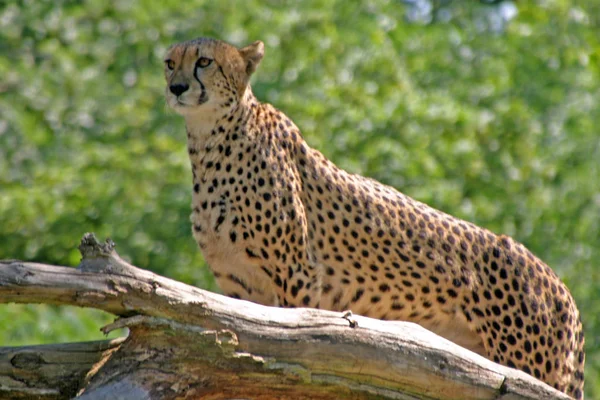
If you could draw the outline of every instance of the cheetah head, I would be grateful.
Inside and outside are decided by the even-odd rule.
[[[193,40],[173,45],[168,49],[165,59],[166,96],[167,102],[176,112],[184,116],[215,111],[220,109],[224,112],[236,105],[245,93],[250,77],[260,62],[264,54],[264,45],[261,41],[257,41],[250,45],[239,49],[222,41],[208,38],[199,38]]]

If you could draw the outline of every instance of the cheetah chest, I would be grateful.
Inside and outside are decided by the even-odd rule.
[[[213,185],[203,189],[203,183],[199,182],[194,184],[193,207],[191,218],[193,233],[196,240],[203,251],[215,246],[227,246],[231,243],[228,237],[232,227],[232,220],[235,216],[231,208],[229,194],[223,190],[215,190]],[[204,183],[205,186],[209,184]]]

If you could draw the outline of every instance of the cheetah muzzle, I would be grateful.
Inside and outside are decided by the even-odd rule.
[[[521,244],[434,209],[376,181],[341,170],[305,142],[299,130],[287,116],[270,105],[257,101],[248,83],[264,54],[264,44],[259,41],[240,49],[215,39],[201,38],[171,46],[165,58],[166,96],[169,106],[186,119],[188,151],[193,175],[192,232],[222,291],[230,296],[273,306],[309,306],[338,311],[352,309],[355,313],[382,319],[412,321],[494,361],[524,371],[579,400],[583,397],[584,338],[579,312],[570,293],[554,272]]]

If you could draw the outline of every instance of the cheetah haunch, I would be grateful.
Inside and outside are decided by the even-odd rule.
[[[309,147],[292,121],[272,106],[257,101],[248,82],[264,55],[264,45],[259,41],[240,49],[218,40],[202,38],[171,46],[165,59],[166,93],[168,105],[185,118],[193,179],[193,233],[224,294],[272,306],[307,306],[339,311],[349,309],[359,314],[382,319],[412,321],[498,363],[520,369],[578,399],[583,397],[584,338],[579,313],[569,291],[554,272],[521,244],[434,209],[376,181],[342,171],[319,152]]]

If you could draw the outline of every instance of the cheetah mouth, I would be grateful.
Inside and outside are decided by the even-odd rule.
[[[170,106],[173,108],[186,108],[194,106],[194,105],[186,103],[181,99],[178,97],[174,97],[172,101],[170,102]]]
[[[207,94],[203,91],[197,98],[197,100],[192,102],[188,101],[191,99],[183,99],[179,96],[173,96],[171,102],[173,107],[182,108],[196,107],[208,102],[209,99]]]
[[[196,101],[190,101],[191,99],[190,98],[186,99],[182,99],[180,96],[174,97],[174,102],[176,107],[196,107],[208,102],[209,98],[208,95],[205,90],[202,90],[201,94],[194,100]]]

